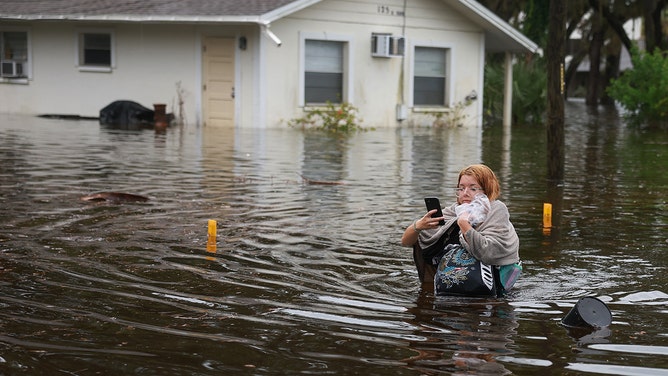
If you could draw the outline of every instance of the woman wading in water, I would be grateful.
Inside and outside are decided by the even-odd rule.
[[[510,221],[509,212],[505,204],[499,200],[500,186],[497,177],[489,167],[481,164],[475,164],[465,168],[460,171],[455,192],[456,201],[442,209],[443,217],[431,217],[437,210],[431,210],[407,226],[401,239],[401,245],[413,248],[413,256],[423,288],[433,289],[434,279],[440,259],[445,254],[447,245],[461,245],[475,258],[488,265],[502,266],[519,263],[519,240],[514,227]],[[483,203],[475,209],[478,202]],[[441,220],[446,223],[439,225]]]

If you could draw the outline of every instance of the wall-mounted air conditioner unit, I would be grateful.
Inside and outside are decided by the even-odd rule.
[[[374,57],[384,57],[386,58],[400,56],[404,56],[405,42],[405,37],[393,36],[389,34],[372,34],[371,45],[371,55]]]
[[[20,77],[24,76],[23,63],[15,61],[3,60],[0,64],[0,75],[3,77]]]

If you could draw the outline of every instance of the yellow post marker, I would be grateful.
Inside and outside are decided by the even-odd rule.
[[[208,220],[208,233],[207,231],[208,236],[206,250],[210,253],[216,253],[216,246],[217,226],[217,222],[214,220]]]
[[[208,242],[214,242],[216,241],[217,229],[217,222],[214,220],[208,220]]]
[[[543,208],[543,227],[546,228],[551,228],[552,226],[552,204],[548,203],[544,203]]]
[[[215,242],[207,242],[206,249],[207,252],[209,253],[213,253],[213,254],[217,253],[217,246]],[[211,261],[212,261],[215,259],[207,256],[207,259]]]

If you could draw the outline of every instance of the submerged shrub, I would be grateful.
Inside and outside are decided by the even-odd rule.
[[[303,117],[292,119],[287,123],[293,127],[301,127],[305,129],[318,129],[333,132],[344,133],[366,129],[361,126],[362,121],[357,108],[348,102],[344,102],[337,104],[328,101],[323,108],[309,109]]]
[[[513,65],[513,82],[512,119],[513,123],[537,123],[542,122],[547,106],[547,76],[544,58],[535,58],[530,60],[520,59]],[[488,61],[485,67],[484,100],[484,114],[486,122],[493,122],[499,120],[503,117],[504,79],[504,61]]]
[[[644,124],[650,127],[668,126],[668,56],[666,52],[657,49],[652,53],[639,50],[635,45],[631,51],[631,57],[633,68],[624,72],[620,77],[612,81],[608,89],[608,94],[617,101],[628,111],[626,115],[632,123],[637,125]]]

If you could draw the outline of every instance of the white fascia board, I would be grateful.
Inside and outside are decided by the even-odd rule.
[[[460,4],[473,12],[484,22],[511,38],[517,43],[529,51],[533,53],[539,52],[539,46],[488,9],[476,1],[474,0],[455,0],[455,2]]]
[[[282,7],[276,9],[272,11],[266,13],[261,16],[262,22],[260,23],[267,25],[274,21],[275,21],[294,13],[313,5],[318,3],[323,0],[297,0],[299,1],[294,1]]]
[[[131,22],[165,22],[188,23],[261,23],[259,16],[151,16],[139,15],[135,16],[131,15],[78,15],[74,14],[52,15],[8,15],[0,14],[0,19],[7,20],[42,21],[42,20],[51,21],[60,20],[83,21],[98,21]]]

